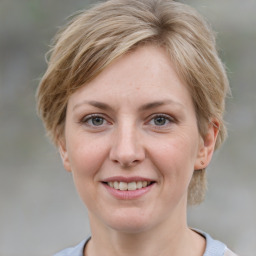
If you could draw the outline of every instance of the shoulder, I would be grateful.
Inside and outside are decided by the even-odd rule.
[[[204,232],[197,230],[194,229],[194,231],[200,234],[205,237],[206,241],[206,248],[203,256],[238,256],[238,255],[234,253],[229,249],[227,247],[225,244],[219,241],[214,239],[208,234]],[[84,247],[85,247],[90,238],[86,240],[84,240],[74,247],[67,248],[53,255],[56,256],[83,256]]]
[[[77,245],[73,247],[67,248],[53,255],[54,256],[83,256],[83,254],[84,248],[86,244],[89,239],[88,240],[84,240]]]
[[[224,256],[239,256],[227,248],[226,249],[226,250],[224,254]]]
[[[206,248],[203,256],[238,256],[229,249],[227,247],[225,244],[219,241],[214,239],[208,234],[202,231],[194,229],[194,231],[195,231],[205,237],[206,241]]]

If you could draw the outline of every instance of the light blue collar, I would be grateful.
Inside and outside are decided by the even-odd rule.
[[[227,248],[226,245],[221,242],[217,240],[215,240],[208,234],[199,230],[195,229],[192,229],[196,232],[202,235],[206,240],[206,249],[203,256],[223,256],[226,249]],[[83,252],[86,245],[90,238],[86,240],[84,240],[74,247],[65,249],[54,255],[55,256],[83,256]]]

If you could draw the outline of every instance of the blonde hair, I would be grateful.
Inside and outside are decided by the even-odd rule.
[[[71,94],[96,77],[99,73],[116,59],[139,46],[145,44],[153,44],[165,48],[176,68],[176,72],[189,88],[197,115],[199,133],[204,136],[207,130],[208,125],[212,118],[216,118],[220,125],[216,145],[217,149],[226,137],[226,131],[223,119],[223,114],[225,106],[225,97],[229,90],[228,81],[224,67],[216,51],[215,38],[210,28],[201,16],[192,8],[186,5],[169,0],[111,0],[99,4],[88,10],[80,12],[67,26],[57,33],[46,73],[43,77],[39,86],[37,95],[38,105],[38,111],[53,142],[57,145],[64,131],[67,102]],[[189,187],[188,200],[190,204],[200,203],[204,197],[206,186],[205,170],[195,170]]]

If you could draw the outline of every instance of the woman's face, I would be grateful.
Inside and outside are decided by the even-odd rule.
[[[194,170],[202,168],[201,161],[208,164],[206,146],[198,131],[196,116],[191,97],[186,87],[178,78],[164,49],[152,46],[143,46],[120,58],[107,68],[96,78],[75,92],[69,99],[66,118],[64,139],[60,145],[60,150],[64,165],[67,170],[72,172],[76,188],[87,207],[92,225],[99,225],[126,232],[137,232],[153,228],[171,221],[183,220],[186,218],[187,190]]]

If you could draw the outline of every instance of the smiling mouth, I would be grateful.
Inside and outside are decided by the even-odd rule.
[[[156,182],[150,181],[141,181],[125,182],[113,181],[115,182],[103,182],[108,186],[117,190],[124,191],[132,191],[137,190],[150,186]]]

